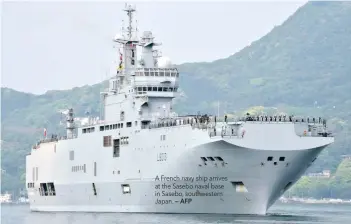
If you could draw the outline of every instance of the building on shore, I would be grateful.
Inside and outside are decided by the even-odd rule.
[[[351,160],[351,154],[349,155],[344,155],[342,156],[343,160]]]
[[[326,178],[330,178],[331,174],[331,171],[329,170],[323,170],[322,172],[318,173],[310,173],[306,175],[309,177],[313,177]]]
[[[6,194],[1,194],[0,197],[0,203],[11,203],[12,201],[12,195],[8,193],[4,193]]]

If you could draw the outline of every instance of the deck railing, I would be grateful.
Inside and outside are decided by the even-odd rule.
[[[318,137],[322,136],[326,137],[332,135],[332,133],[326,131],[326,120],[320,117],[316,118],[307,118],[288,116],[251,116],[231,118],[222,118],[212,117],[205,115],[191,115],[187,116],[180,116],[168,118],[159,118],[155,120],[151,121],[151,117],[148,122],[143,121],[141,125],[141,129],[151,129],[167,127],[180,126],[188,125],[195,129],[199,129],[208,130],[209,136],[212,137],[218,136],[227,137],[244,137],[239,134],[237,129],[228,129],[227,126],[233,124],[239,124],[248,122],[259,123],[306,123],[312,126],[317,127],[317,131],[311,132],[303,133],[300,137]],[[51,138],[41,140],[32,148],[34,149],[38,147],[41,143],[45,143],[68,139],[67,136],[62,136],[52,135]],[[82,126],[82,127],[98,125],[104,124],[109,125],[111,122],[100,121],[95,124],[90,124]],[[223,126],[220,128],[216,127],[218,123],[223,123]],[[77,138],[76,134],[71,138]],[[220,130],[213,130],[217,128]]]
[[[36,149],[40,148],[40,144],[46,143],[57,142],[60,140],[64,140],[77,138],[76,134],[75,136],[74,134],[73,137],[69,138],[67,136],[63,136],[53,135],[49,138],[43,139],[37,142],[36,145],[33,145],[32,149]]]

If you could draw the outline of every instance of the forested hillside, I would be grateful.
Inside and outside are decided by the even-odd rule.
[[[320,198],[336,198],[334,197],[343,198],[351,198],[351,160],[346,159],[341,162],[336,171],[330,178],[312,177],[305,176],[300,179],[298,183],[293,186],[286,194],[293,198],[293,196],[300,197],[310,197],[319,199]]]
[[[179,69],[183,74],[183,80],[191,79],[195,83],[199,81],[197,88],[201,89],[199,93],[191,94],[192,100],[185,103],[188,108],[210,108],[211,104],[207,100],[211,102],[218,99],[227,103],[227,107],[231,111],[254,106],[276,107],[278,110],[289,111],[294,114],[315,115],[321,115],[331,120],[331,127],[337,132],[335,144],[323,153],[320,158],[311,169],[316,171],[325,168],[336,169],[341,160],[340,155],[351,153],[351,131],[350,127],[351,105],[351,2],[309,2],[300,9],[280,26],[276,27],[268,34],[236,54],[224,59],[215,61],[211,63],[189,63],[180,65]],[[205,88],[201,88],[202,83],[206,83]]]
[[[351,2],[311,2],[302,7],[283,24],[275,28],[265,36],[230,57],[208,63],[189,63],[177,65],[181,75],[180,80],[182,96],[177,99],[174,108],[178,113],[195,113],[199,111],[213,114],[217,109],[217,101],[220,101],[220,114],[242,112],[254,106],[262,106],[266,108],[277,108],[272,110],[283,111],[299,115],[323,116],[329,119],[330,126],[336,133],[336,142],[325,150],[310,169],[315,172],[324,169],[330,169],[334,172],[340,163],[342,154],[351,154],[351,128],[350,124],[351,110]],[[58,110],[73,106],[78,116],[82,116],[86,110],[98,116],[100,110],[99,93],[106,83],[63,91],[50,91],[42,95],[35,95],[19,92],[6,88],[1,88],[2,148],[2,169],[6,172],[2,173],[2,191],[13,190],[23,187],[25,160],[25,155],[30,151],[30,147],[40,136],[45,126],[50,133],[64,130],[59,125],[60,115]]]

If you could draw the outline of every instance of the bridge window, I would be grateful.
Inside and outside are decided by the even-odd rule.
[[[90,133],[95,131],[95,128],[93,127],[89,128],[82,129],[82,133]]]
[[[280,156],[279,161],[285,161],[285,157],[281,157]]]
[[[152,87],[153,89],[153,91],[157,91],[157,87]]]
[[[148,87],[148,91],[152,91],[152,87]]]
[[[158,87],[158,91],[161,92],[162,92],[162,87]]]
[[[128,127],[132,127],[132,122],[127,122],[126,125]]]
[[[271,157],[270,155],[267,159],[267,161],[272,161],[273,159],[272,155]]]
[[[209,160],[214,161],[215,161],[213,157],[207,157]]]

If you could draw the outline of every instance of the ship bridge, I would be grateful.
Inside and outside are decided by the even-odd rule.
[[[134,78],[134,90],[137,95],[145,95],[157,97],[175,97],[175,92],[177,92],[179,85],[179,73],[176,68],[138,68],[135,73]]]

